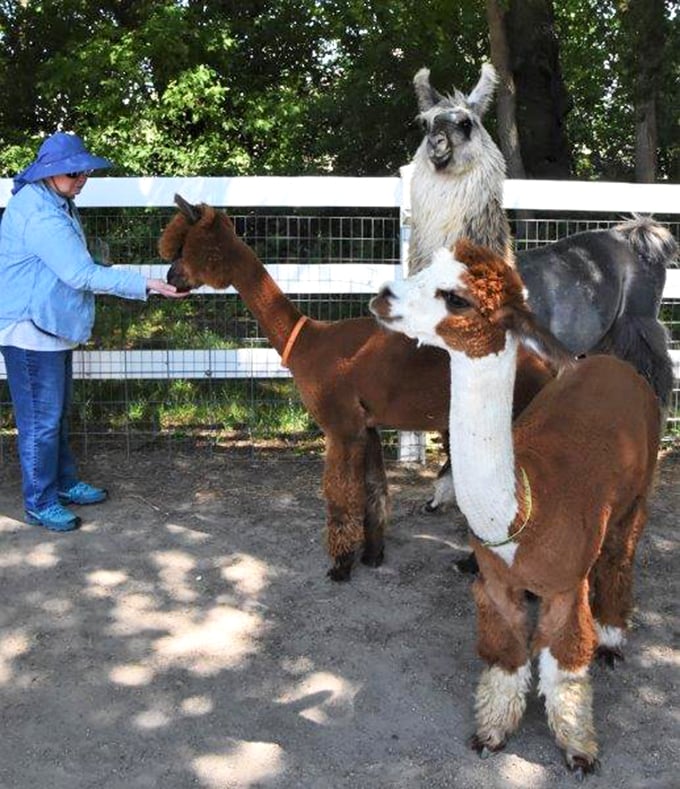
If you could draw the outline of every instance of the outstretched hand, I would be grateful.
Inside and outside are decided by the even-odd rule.
[[[156,293],[167,298],[183,298],[189,295],[191,291],[179,292],[175,286],[169,284],[163,280],[154,278],[148,278],[146,286],[148,293]]]

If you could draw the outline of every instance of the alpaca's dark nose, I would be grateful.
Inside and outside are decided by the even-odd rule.
[[[170,284],[176,287],[178,292],[187,292],[191,290],[191,286],[187,280],[182,274],[180,268],[180,261],[173,261],[166,275],[166,281]]]
[[[379,291],[378,297],[383,298],[388,300],[394,298],[394,294],[391,289],[389,285],[383,285]]]

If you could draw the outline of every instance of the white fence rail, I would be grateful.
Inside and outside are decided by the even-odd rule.
[[[161,177],[133,178],[97,177],[90,180],[77,204],[82,207],[165,207],[174,205],[174,194],[178,193],[191,202],[204,202],[218,206],[259,207],[408,207],[408,181],[411,169],[403,167],[400,177],[346,177],[324,176],[276,177],[195,177],[179,178]],[[629,213],[634,212],[675,214],[680,212],[680,185],[534,180],[506,180],[503,201],[507,209],[524,209],[595,212],[600,211]],[[12,179],[0,179],[0,208],[5,205],[11,193]]]
[[[202,202],[225,207],[340,207],[399,208],[401,214],[403,261],[408,239],[409,189],[410,167],[404,167],[399,177],[363,178],[325,176],[317,177],[93,178],[78,200],[79,207],[167,207],[173,205],[175,192],[192,202]],[[289,372],[280,366],[278,356],[271,348],[247,347],[229,350],[144,350],[78,351],[74,356],[74,377],[84,379],[135,379],[287,377]],[[507,180],[504,191],[504,206],[508,209],[528,209],[562,211],[680,214],[680,185],[590,182]],[[374,293],[381,282],[401,276],[401,265],[323,264],[268,265],[268,270],[285,292],[300,294],[322,294]],[[680,269],[670,269],[663,298],[680,300]],[[167,269],[163,266],[140,264],[137,268],[147,276],[163,277]],[[0,208],[10,197],[11,179],[0,179]],[[680,379],[680,351],[672,351],[676,377]],[[0,378],[6,374],[0,358]],[[217,292],[203,287],[200,292]]]

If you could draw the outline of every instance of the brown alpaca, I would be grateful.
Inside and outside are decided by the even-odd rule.
[[[448,355],[434,348],[419,348],[413,340],[384,330],[370,317],[329,322],[306,319],[282,292],[250,247],[238,238],[229,217],[207,205],[193,206],[176,195],[181,210],[167,226],[158,244],[162,259],[173,261],[168,273],[168,281],[184,290],[205,284],[219,289],[234,286],[275,348],[290,369],[305,406],[326,435],[326,452],[323,489],[326,502],[328,550],[333,563],[328,575],[335,581],[349,580],[354,557],[363,544],[362,563],[379,567],[384,557],[384,533],[388,516],[387,482],[378,427],[406,430],[444,430],[449,422]],[[520,362],[515,408],[522,409],[552,375],[546,365],[525,353]]]
[[[476,732],[471,745],[483,755],[501,749],[520,721],[531,676],[530,657],[539,655],[539,691],[545,698],[548,720],[570,768],[582,775],[594,769],[597,754],[588,666],[597,647],[612,665],[620,651],[631,606],[632,568],[636,546],[644,525],[659,443],[659,404],[650,386],[629,364],[611,356],[594,356],[575,362],[551,334],[540,328],[525,304],[521,277],[494,253],[465,241],[457,243],[454,256],[447,248],[436,252],[431,266],[410,279],[385,286],[370,307],[384,325],[434,347],[448,350],[450,357],[452,471],[459,504],[472,532],[471,542],[482,573],[474,584],[478,631],[478,652],[486,664],[476,694]],[[562,368],[512,423],[511,403],[517,351],[521,342]],[[529,650],[525,590],[541,598],[538,621]]]

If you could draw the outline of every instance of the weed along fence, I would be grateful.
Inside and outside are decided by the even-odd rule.
[[[122,445],[129,451],[147,443],[240,444],[249,448],[261,446],[320,446],[319,433],[300,402],[289,375],[232,288],[221,292],[204,287],[180,303],[152,297],[146,304],[98,296],[97,319],[91,341],[74,355],[75,385],[72,435],[84,450],[102,443]],[[233,217],[238,234],[257,252],[278,284],[305,313],[315,318],[330,320],[367,315],[367,302],[381,282],[401,276],[409,251],[408,167],[396,178],[297,177],[173,178],[92,178],[77,203],[96,256],[107,256],[117,265],[131,266],[147,276],[164,277],[168,266],[159,260],[156,245],[161,231],[174,212],[174,195],[224,208]],[[540,245],[582,230],[610,226],[633,212],[652,213],[680,238],[680,186],[538,181],[507,181],[503,201],[512,221],[518,248]],[[668,270],[662,317],[671,334],[677,387],[667,429],[680,433],[680,268]],[[405,460],[423,459],[428,439],[420,434],[388,434],[388,452]],[[15,442],[4,368],[0,358],[0,458]],[[11,180],[0,180],[0,209],[10,196]]]

